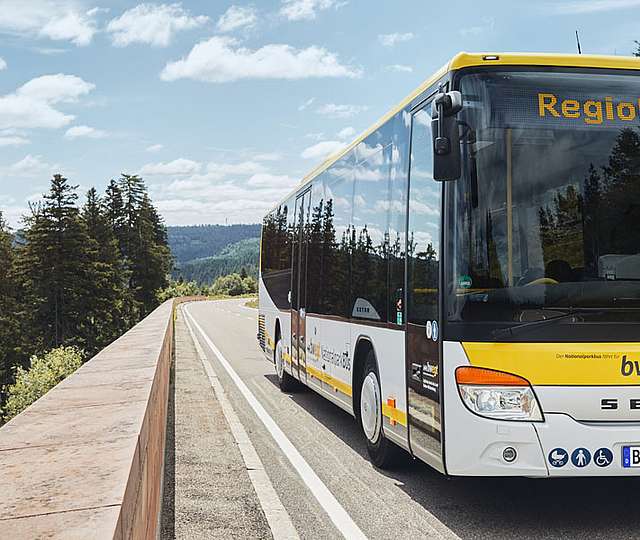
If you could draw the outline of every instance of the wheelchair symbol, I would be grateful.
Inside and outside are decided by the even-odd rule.
[[[607,448],[599,448],[595,453],[593,461],[599,467],[607,467],[612,463],[613,459],[613,453]]]

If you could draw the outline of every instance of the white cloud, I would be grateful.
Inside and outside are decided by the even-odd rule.
[[[83,125],[75,126],[68,129],[65,134],[65,138],[71,139],[82,138],[88,138],[97,139],[104,138],[108,135],[105,131],[94,128],[89,126]]]
[[[298,107],[298,111],[303,111],[313,104],[315,100],[315,97],[312,97],[307,100]]]
[[[322,132],[311,132],[313,133],[308,133],[303,136],[306,138],[311,139],[317,141],[321,141],[325,139],[326,139],[325,134]]]
[[[252,175],[266,171],[266,167],[260,163],[253,161],[246,161],[233,164],[211,162],[207,164],[207,172],[211,178],[219,178],[219,179],[230,176],[236,176],[234,177]]]
[[[345,146],[343,142],[335,141],[323,141],[309,147],[302,152],[301,157],[305,159],[314,159],[325,158],[341,149]]]
[[[14,94],[3,96],[0,97],[0,128],[59,128],[67,125],[73,120],[74,116],[65,114],[51,107],[48,103],[35,100]]]
[[[69,103],[77,101],[80,97],[87,94],[95,88],[94,84],[89,83],[78,77],[70,75],[57,74],[43,76],[32,79],[16,90],[14,93],[0,96],[0,129],[13,128],[59,128],[67,125],[74,119],[73,115],[65,114],[52,106],[58,103]]]
[[[5,60],[1,57],[0,58],[0,71],[3,70],[7,68],[7,64]]]
[[[142,43],[160,47],[165,47],[169,45],[175,33],[204,25],[209,19],[205,16],[193,16],[179,4],[157,4],[143,3],[126,11],[118,17],[111,20],[108,24],[106,30],[112,34],[112,41],[115,46],[124,47],[134,43]]]
[[[258,173],[251,176],[247,181],[247,185],[255,187],[280,188],[285,188],[289,189],[294,187],[298,180],[286,175],[275,175],[267,173]]]
[[[394,64],[386,66],[386,69],[390,71],[401,72],[405,72],[409,73],[413,72],[413,70],[412,66],[400,64]]]
[[[343,2],[335,0],[282,0],[282,5],[279,13],[290,21],[311,20],[315,19],[318,11],[326,10],[333,7],[338,8],[344,6],[348,2]]]
[[[4,174],[9,176],[26,177],[33,177],[44,174],[51,173],[57,166],[46,163],[41,156],[28,154],[21,160],[9,166],[4,168]]]
[[[169,162],[149,163],[143,166],[140,170],[140,175],[159,176],[180,176],[191,175],[197,173],[201,170],[202,165],[195,161],[183,158],[179,158]]]
[[[87,14],[83,14],[78,12],[68,12],[59,18],[55,18],[46,23],[40,31],[41,34],[53,40],[68,40],[80,46],[88,45],[91,41],[96,31],[95,23],[91,20],[87,18]]]
[[[86,11],[80,8],[75,0],[2,0],[0,7],[0,31],[27,37],[37,37],[63,41],[69,41],[79,46],[89,45],[97,31],[97,23],[96,18],[100,11],[94,9]]]
[[[243,194],[227,196],[223,199],[219,198],[221,191],[217,189],[209,194],[210,200],[204,200],[198,197],[180,199],[172,197],[165,199],[154,196],[154,203],[168,224],[175,225],[189,225],[205,223],[257,223],[261,221],[263,216],[276,202],[287,194],[289,190],[281,190],[276,194],[262,200],[256,200],[251,192],[244,190]]]
[[[252,223],[259,222],[268,209],[288,193],[298,182],[298,178],[270,170],[269,166],[276,164],[272,160],[258,161],[259,155],[254,154],[250,160],[229,162],[211,162],[202,165],[199,173],[173,178],[168,182],[161,177],[157,177],[149,184],[152,196],[168,224],[216,223]],[[274,158],[277,154],[265,154],[265,157]]]
[[[227,220],[231,223],[252,223],[259,222],[268,209],[289,192],[295,181],[286,175],[257,173],[246,175],[241,179],[231,180],[221,180],[218,174],[205,173],[175,180],[165,186],[151,185],[153,198],[167,223],[176,224],[211,223],[223,223]],[[240,164],[216,164],[217,169],[238,169]],[[252,167],[239,167],[247,170]]]
[[[66,103],[75,102],[82,96],[87,94],[95,89],[95,85],[87,82],[76,76],[59,73],[54,75],[46,75],[35,78],[27,82],[16,91],[16,95],[52,104],[65,102]]]
[[[0,136],[0,147],[5,146],[16,146],[28,144],[31,142],[29,140],[23,137],[19,136]]]
[[[157,152],[163,149],[164,147],[164,145],[160,144],[155,144],[147,147],[146,150],[148,152]]]
[[[320,107],[315,111],[319,114],[336,119],[343,119],[352,117],[369,109],[367,106],[352,105],[344,104],[337,104],[329,103]]]
[[[361,69],[341,64],[336,55],[321,47],[311,46],[304,49],[297,49],[285,44],[270,44],[254,50],[239,46],[237,41],[227,37],[216,36],[196,44],[185,58],[167,64],[160,75],[163,80],[168,81],[186,78],[215,83],[231,82],[243,79],[298,79],[328,77],[344,77],[355,78],[361,76]]]
[[[244,27],[249,28],[255,26],[257,19],[256,9],[251,6],[247,6],[247,7],[232,5],[227,10],[219,19],[216,26],[219,32],[230,32]]]
[[[356,133],[356,131],[353,127],[349,126],[344,128],[337,134],[338,138],[343,140],[352,138]]]
[[[554,2],[552,5],[552,10],[561,14],[571,14],[592,13],[619,10],[620,9],[626,9],[640,6],[640,0],[581,0],[579,1],[574,1]],[[544,7],[548,12],[549,3]]]
[[[378,35],[378,39],[380,43],[384,46],[389,47],[393,47],[398,43],[405,42],[409,41],[414,38],[414,34],[410,32],[405,33],[398,33],[382,34]]]

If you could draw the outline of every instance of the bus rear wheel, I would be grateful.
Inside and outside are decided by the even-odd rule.
[[[289,392],[295,389],[296,385],[296,381],[290,374],[286,372],[284,365],[284,348],[282,339],[278,338],[276,345],[274,354],[275,358],[275,367],[280,389],[284,392]]]
[[[398,464],[401,452],[399,447],[384,436],[381,391],[376,361],[374,352],[370,349],[366,359],[360,389],[358,418],[367,443],[367,450],[373,464],[382,469],[388,469]]]

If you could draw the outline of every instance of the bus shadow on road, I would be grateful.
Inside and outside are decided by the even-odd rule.
[[[466,478],[444,477],[426,465],[417,461],[411,470],[399,470],[388,474],[403,484],[399,487],[462,538],[590,538],[637,538],[640,525],[640,513],[632,509],[636,490],[640,485],[640,478],[591,478],[561,479],[499,478]]]
[[[640,478],[584,478],[546,479],[477,477],[473,478],[447,477],[419,461],[408,458],[395,469],[390,471],[377,470],[381,474],[392,479],[401,490],[462,538],[578,538],[599,539],[638,538],[640,527],[640,513],[635,509],[636,491],[640,486]],[[302,388],[289,394],[290,398],[362,457],[368,459],[365,441],[353,417],[312,390]],[[277,387],[278,381],[275,374],[267,374],[266,378]]]
[[[310,388],[301,386],[294,391],[286,394],[290,399],[304,411],[322,424],[362,457],[368,459],[365,440],[351,415]],[[266,374],[265,378],[279,389],[278,379],[275,374]]]

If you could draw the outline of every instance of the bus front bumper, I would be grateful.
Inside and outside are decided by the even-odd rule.
[[[640,425],[620,422],[612,423],[591,423],[579,422],[565,414],[546,414],[544,422],[536,423],[496,421],[479,417],[467,411],[469,416],[465,419],[466,432],[463,443],[452,439],[453,433],[447,432],[446,456],[447,473],[456,476],[511,476],[544,477],[640,476],[640,466],[632,467],[634,447],[640,455]],[[516,457],[510,462],[514,452],[506,449],[514,449]]]

